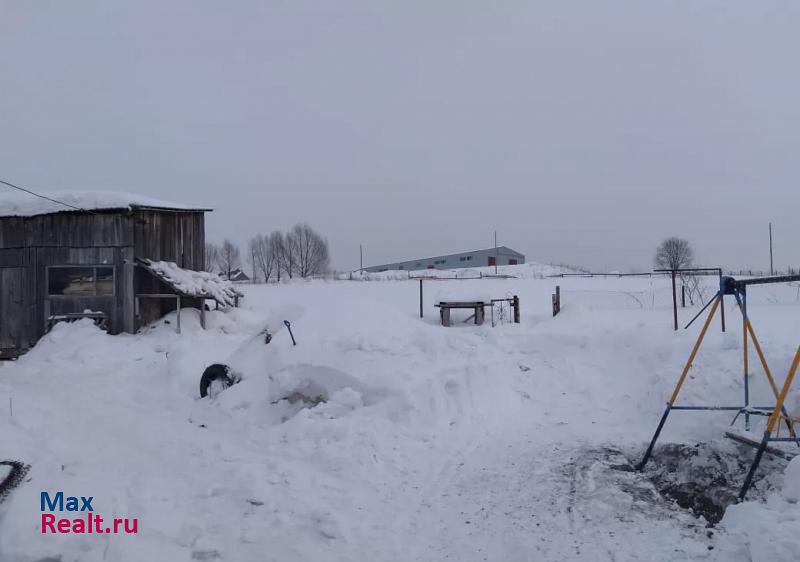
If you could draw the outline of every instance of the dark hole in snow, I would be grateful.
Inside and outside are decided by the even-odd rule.
[[[323,394],[308,395],[308,394],[298,391],[294,391],[284,398],[286,400],[291,404],[302,403],[312,407],[327,401]]]
[[[711,526],[718,523],[722,518],[728,506],[736,503],[739,490],[752,460],[752,454],[748,455],[743,451],[723,451],[706,443],[692,444],[665,444],[656,448],[652,459],[645,468],[644,474],[664,498],[672,500],[681,507],[690,511],[697,517],[704,517]],[[762,468],[754,481],[755,485],[748,494],[748,499],[756,499],[763,496],[763,491],[758,491],[758,484],[774,467],[772,462],[762,462]]]

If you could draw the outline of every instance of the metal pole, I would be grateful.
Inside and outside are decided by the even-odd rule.
[[[724,301],[724,292],[722,289],[722,268],[719,269],[720,289],[719,293],[720,299],[720,307],[721,327],[721,331],[724,333],[726,330],[725,318]]]
[[[684,330],[691,326],[696,319],[720,296],[721,291],[720,291],[702,307],[700,311],[694,316],[686,326],[684,326]]]
[[[674,269],[672,272],[672,292],[673,306],[674,326],[674,330],[677,331],[678,329],[677,303],[676,288],[676,272]]]
[[[770,274],[774,276],[773,257],[773,252],[772,229],[772,224],[770,221],[769,226],[769,232],[770,254]]]
[[[495,229],[494,234],[495,258],[495,275],[497,275],[498,271],[498,257],[497,236],[497,232]]]
[[[363,247],[360,243],[359,247],[360,249],[360,272],[363,273]]]
[[[557,285],[556,288],[556,296],[557,306],[557,310],[560,314],[560,286]]]
[[[743,360],[745,407],[749,407],[749,360],[748,339],[747,320],[746,293],[746,285],[741,291],[742,309],[741,307],[742,315],[743,343]],[[750,420],[749,411],[746,411],[745,418],[745,430],[750,431]]]
[[[423,318],[423,280],[419,278],[419,310],[420,318]]]

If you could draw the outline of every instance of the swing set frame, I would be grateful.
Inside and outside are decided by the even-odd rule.
[[[668,417],[672,410],[704,411],[737,411],[732,424],[744,413],[745,429],[750,431],[750,416],[755,415],[768,417],[765,431],[747,475],[738,496],[739,501],[743,500],[751,484],[762,457],[771,442],[795,442],[800,448],[800,438],[795,429],[795,423],[800,423],[800,418],[790,417],[784,405],[787,395],[800,365],[800,345],[798,347],[782,387],[778,388],[748,314],[747,307],[747,286],[752,285],[800,281],[800,275],[786,275],[739,280],[726,276],[721,277],[719,291],[698,313],[686,327],[687,329],[710,305],[711,308],[669,400],[651,441],[637,469],[641,471],[648,461]],[[732,295],[735,299],[742,316],[743,350],[743,381],[744,393],[742,405],[720,406],[696,405],[675,405],[682,387],[716,313],[724,304],[724,295]],[[749,340],[751,340],[771,389],[775,397],[775,403],[770,406],[754,406],[750,404],[749,377]],[[772,436],[781,421],[785,422],[789,431],[790,437]]]

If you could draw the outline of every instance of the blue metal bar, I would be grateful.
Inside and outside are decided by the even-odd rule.
[[[737,303],[740,305],[745,323],[749,322],[747,310],[747,303],[746,284],[744,285],[736,285],[735,288],[734,293]],[[785,422],[790,432],[795,435],[798,439],[791,439],[796,441],[800,448],[800,437],[797,437],[792,423],[788,418],[788,413],[784,405],[781,406],[781,411],[785,419]],[[747,399],[749,386],[748,385],[748,377],[745,375],[745,394]],[[746,413],[746,429],[749,429],[749,421]],[[746,329],[745,325],[742,329]]]
[[[740,406],[672,406],[672,410],[705,410],[738,411],[742,411],[744,407]]]
[[[745,372],[743,377],[744,379],[744,393],[745,405],[749,406],[749,373]],[[741,288],[743,308],[742,306],[744,320],[746,324],[747,318],[747,309],[746,286]],[[745,412],[745,428],[748,432],[750,429],[750,412]],[[743,322],[743,329],[746,329],[746,327]]]
[[[743,484],[738,497],[739,501],[743,501],[746,494],[752,482],[753,477],[760,463],[762,457],[770,439],[771,434],[769,431],[765,431],[762,441],[757,451],[756,455]]]
[[[666,408],[649,445],[641,462],[637,465],[636,469],[640,471],[643,469],[650,457],[653,449],[657,441],[661,431],[666,421],[672,407],[670,403],[667,403]]]
[[[748,285],[775,283],[783,283],[787,282],[800,281],[800,275],[795,274],[795,275],[774,276],[770,277],[755,278],[738,280],[732,281],[736,287],[744,287]]]
[[[747,330],[746,324],[748,320],[747,313],[746,290],[746,286],[735,287],[733,293],[737,303],[741,308],[743,319],[743,330]],[[743,375],[744,389],[744,395],[745,407],[749,406],[749,373],[745,372]],[[745,410],[745,428],[748,432],[750,429],[750,412]],[[743,350],[746,355],[747,350]],[[746,333],[745,335],[745,342],[746,340]]]
[[[709,306],[713,303],[715,299],[719,297],[722,294],[718,291],[717,294],[704,305],[701,309],[686,325],[683,329],[688,329],[691,325],[707,308]]]

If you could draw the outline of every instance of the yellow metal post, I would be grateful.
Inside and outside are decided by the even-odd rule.
[[[800,364],[800,347],[799,345],[782,388],[778,394],[775,406],[768,420],[762,441],[757,451],[739,494],[739,500],[742,501],[745,497],[748,490],[752,483],[753,478],[770,440],[772,431],[782,416],[784,402],[791,386],[795,375]]]
[[[668,403],[647,449],[641,461],[637,466],[637,470],[642,470],[650,457],[671,410],[678,396],[682,386],[700,347],[720,303],[721,299],[719,293],[714,302],[711,309],[689,357]]]
[[[672,406],[676,401],[682,386],[696,356],[713,318],[719,305],[720,297],[718,296],[715,300],[691,353],[685,365],[680,377],[669,401],[669,405]]]
[[[779,390],[769,367],[762,348],[751,323],[745,313],[744,309],[740,303],[739,308],[742,313],[745,333],[745,342],[747,341],[746,336],[748,332],[765,373],[767,379],[774,395],[777,399],[779,394]],[[787,419],[787,426],[793,438],[797,436],[792,420]],[[745,347],[745,361],[747,361],[747,352]],[[748,366],[746,362],[745,369],[747,370]]]
[[[770,385],[775,396],[778,397],[778,389],[767,362],[764,354],[754,330],[749,320],[750,319],[745,319],[747,329],[763,368]]]
[[[784,403],[799,365],[800,365],[800,347],[799,345],[792,363],[783,385],[777,397],[777,401],[774,409],[768,421],[766,431],[772,433],[776,423],[780,419]]]

